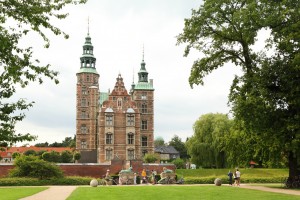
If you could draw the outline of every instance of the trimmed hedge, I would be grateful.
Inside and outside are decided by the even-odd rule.
[[[65,177],[63,178],[57,178],[40,180],[36,178],[1,178],[0,181],[0,186],[35,186],[54,185],[89,185],[91,180],[95,178],[89,177]]]
[[[217,178],[219,178],[222,180],[222,184],[229,184],[229,181],[227,177],[201,177],[203,178],[195,177],[186,177],[185,179],[184,177],[185,184],[214,184],[214,180]],[[241,181],[241,183],[281,183],[284,178],[285,177],[263,177],[257,178],[259,177],[249,178],[243,178],[242,176]]]

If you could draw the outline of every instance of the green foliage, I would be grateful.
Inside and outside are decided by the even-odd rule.
[[[183,159],[177,158],[171,162],[176,166],[177,169],[185,168],[185,163]]]
[[[14,95],[19,87],[24,88],[31,82],[43,83],[43,77],[49,78],[58,84],[57,76],[58,72],[51,70],[49,65],[42,66],[39,60],[33,57],[33,51],[31,46],[24,47],[20,45],[22,39],[28,34],[37,33],[42,37],[45,42],[45,48],[49,48],[50,42],[45,33],[49,31],[57,35],[64,35],[65,39],[69,36],[50,23],[54,19],[62,19],[66,18],[68,14],[62,12],[62,8],[67,5],[72,4],[85,3],[87,0],[76,0],[36,1],[27,0],[29,1],[0,1],[0,47],[1,51],[0,58],[0,64],[1,68],[0,77],[0,143],[5,143],[11,145],[17,142],[36,140],[36,136],[33,136],[28,133],[23,134],[15,132],[15,127],[16,123],[23,120],[25,116],[23,112],[33,106],[34,101],[29,103],[24,99],[14,100]]]
[[[61,156],[60,161],[63,163],[71,163],[73,160],[73,154],[69,151],[66,150],[66,151],[61,152],[60,158]]]
[[[53,164],[46,161],[40,159],[36,156],[29,155],[29,156],[22,155],[22,156],[17,157],[14,162],[15,168],[14,168],[10,171],[9,176],[14,177],[32,177],[41,179],[45,179],[53,177],[59,178],[63,176],[63,174],[59,167]]]
[[[159,136],[160,137],[156,137],[154,141],[154,146],[157,147],[161,146],[165,146],[165,142],[163,138]]]
[[[230,130],[232,125],[232,123],[225,114],[207,114],[201,116],[194,124],[193,128],[194,130],[194,135],[186,142],[186,146],[188,150],[188,152],[191,157],[191,162],[199,166],[212,168],[211,167],[223,168],[227,166],[226,161],[226,155],[224,149],[225,145],[225,141],[226,135],[230,134]]]
[[[147,153],[143,158],[144,163],[155,163],[159,158],[158,159],[159,155],[157,154],[153,154]]]
[[[12,158],[15,159],[21,155],[19,152],[15,152],[12,154]]]
[[[189,157],[188,153],[187,155],[187,150],[184,142],[181,141],[181,138],[180,138],[176,135],[175,134],[169,143],[169,146],[173,146],[180,154],[180,158],[184,159],[188,159]]]
[[[214,70],[228,64],[233,64],[242,68],[243,74],[235,77],[230,91],[229,100],[237,124],[242,128],[252,141],[252,145],[256,157],[265,162],[280,163],[283,159],[287,159],[291,177],[298,174],[300,162],[300,125],[299,121],[300,111],[300,89],[299,85],[300,75],[300,36],[299,32],[300,26],[300,5],[298,1],[241,0],[207,0],[196,10],[192,10],[192,15],[190,19],[185,19],[185,26],[183,32],[177,36],[178,44],[183,43],[187,44],[184,55],[188,55],[191,49],[199,50],[205,55],[194,62],[189,79],[190,86],[204,84],[203,79]],[[266,40],[262,41],[260,34],[263,34]],[[203,144],[198,147],[203,149],[207,147]]]
[[[34,186],[53,185],[89,185],[90,181],[94,178],[90,177],[79,177],[73,176],[71,177],[54,178],[42,179],[43,180],[36,178],[23,178],[17,177],[1,178],[0,185],[1,186]]]
[[[77,161],[81,158],[81,154],[78,152],[74,152],[73,157],[74,161]]]
[[[36,151],[31,149],[28,150],[23,153],[23,155],[30,156],[28,155],[33,155],[33,156],[37,155]]]

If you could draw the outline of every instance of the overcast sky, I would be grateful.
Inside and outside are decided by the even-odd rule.
[[[59,71],[60,84],[56,85],[51,81],[46,79],[43,85],[31,84],[28,88],[17,91],[17,97],[25,98],[30,101],[35,101],[34,107],[26,112],[27,118],[17,125],[17,130],[23,133],[29,132],[38,136],[38,140],[30,144],[45,142],[60,142],[66,137],[73,137],[75,133],[76,115],[76,74],[80,67],[80,58],[82,54],[82,49],[88,30],[88,17],[89,19],[89,30],[93,45],[97,71],[100,75],[100,91],[106,92],[114,87],[118,74],[121,73],[128,92],[133,79],[137,83],[137,73],[140,68],[144,46],[144,56],[149,79],[154,79],[155,97],[155,112],[154,116],[155,124],[155,138],[161,136],[167,143],[176,134],[184,141],[193,134],[193,124],[201,115],[209,113],[229,113],[227,105],[229,90],[232,80],[237,71],[233,66],[226,66],[210,74],[205,80],[204,86],[195,86],[192,90],[188,82],[189,73],[193,62],[196,58],[201,56],[201,52],[194,52],[188,57],[183,57],[185,45],[176,46],[176,36],[183,31],[184,19],[191,17],[191,9],[200,7],[201,0],[112,0],[90,0],[84,5],[69,6],[66,10],[70,14],[67,19],[53,22],[61,29],[71,36],[67,41],[61,36],[48,35],[51,45],[49,49],[43,49],[43,40],[35,34],[24,38],[22,45],[29,45],[34,47],[34,55],[44,63],[52,64],[52,69]]]

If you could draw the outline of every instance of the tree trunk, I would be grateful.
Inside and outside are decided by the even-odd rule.
[[[297,156],[295,155],[294,154],[292,151],[289,151],[288,162],[289,160],[289,177],[293,178],[300,173],[298,173],[297,164]]]

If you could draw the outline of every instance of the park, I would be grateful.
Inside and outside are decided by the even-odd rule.
[[[300,198],[300,0],[201,0],[197,2],[189,0],[141,1],[129,0],[125,3],[121,1],[92,0],[21,1],[0,0],[0,199],[11,200],[118,199],[180,199],[198,200],[231,199],[293,200]],[[146,40],[146,45],[140,48],[136,44]],[[116,80],[115,84],[108,85],[106,80]],[[65,137],[61,143],[56,141]],[[168,137],[167,142],[161,136]]]

